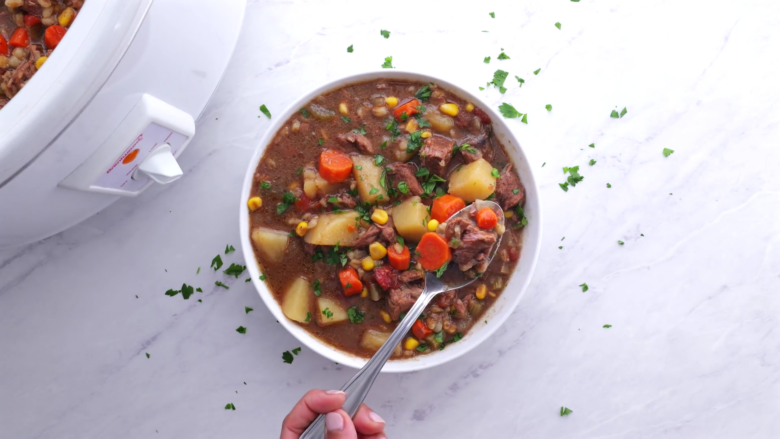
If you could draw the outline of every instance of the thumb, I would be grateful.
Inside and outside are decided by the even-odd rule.
[[[342,410],[336,410],[325,415],[326,439],[357,439],[357,434],[353,423],[350,417]]]

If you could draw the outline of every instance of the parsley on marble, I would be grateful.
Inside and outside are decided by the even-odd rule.
[[[499,110],[505,118],[517,118],[522,116],[522,113],[518,112],[513,106],[507,103],[503,103],[499,106]]]
[[[215,285],[219,287],[221,287],[225,289],[229,289],[229,287],[223,283],[219,281],[215,281]]]
[[[266,106],[264,104],[259,107],[260,111],[270,119],[272,117],[270,112]]]
[[[380,34],[386,39],[388,39],[390,35],[390,32],[386,30],[380,30]]]
[[[510,57],[503,52],[502,52],[498,55],[497,59],[502,60],[510,59]]]
[[[665,148],[664,147],[663,152],[664,157],[669,157],[675,151],[668,148]]]
[[[295,348],[290,351],[295,355],[298,355],[300,353],[301,349],[301,347],[297,347],[299,348]]]
[[[489,64],[491,60],[491,57],[489,56],[484,58],[484,62],[485,64]]]
[[[607,188],[611,188],[613,186],[609,183],[607,183],[606,186]]]
[[[212,260],[211,265],[211,267],[216,271],[223,266],[223,263],[220,255],[218,255]]]
[[[610,328],[613,326],[610,324],[607,324],[603,325],[603,328]]]
[[[560,417],[567,416],[573,412],[571,409],[562,406],[560,409]],[[573,1],[575,0],[571,0]]]
[[[147,360],[148,359],[150,358],[150,354],[148,353],[146,353]]]
[[[595,143],[592,143],[588,145],[589,147],[594,148],[595,148]]]
[[[585,292],[589,290],[587,283],[585,283],[578,285],[582,288],[582,292]]]
[[[589,162],[589,165],[592,166],[596,164],[597,162],[593,159],[592,158]]]
[[[236,410],[235,405],[233,403],[229,403],[225,406],[225,410]]]
[[[284,351],[282,355],[283,362],[287,364],[291,364],[292,363],[294,358],[292,353],[288,352],[290,351]]]
[[[533,72],[534,75],[538,75],[541,70],[541,68],[538,69]]]
[[[555,24],[555,28],[556,27],[560,30],[562,26],[560,22],[556,22]]]
[[[236,329],[236,333],[237,332],[241,334],[245,334],[246,332],[246,328],[242,326],[240,326]]]
[[[349,53],[352,53],[353,51],[353,45],[351,45],[347,48],[347,52]]]
[[[546,107],[547,111],[551,111],[552,109],[552,105],[548,104],[546,106],[545,104],[545,109]]]
[[[623,245],[625,244],[624,241],[620,240],[618,240],[617,243],[622,246]]]
[[[245,307],[245,314],[247,314],[252,311],[253,311],[253,308],[246,306]]]
[[[305,322],[310,322],[311,320],[311,312],[307,312],[307,316],[305,320]]]
[[[495,18],[495,14],[494,12],[490,12],[489,15],[493,18]]]
[[[392,64],[393,57],[391,56],[385,58],[384,62],[381,67],[384,68],[394,68]]]
[[[241,273],[246,270],[246,266],[244,266],[239,264],[231,263],[231,264],[227,269],[223,271],[224,274],[238,278]]]

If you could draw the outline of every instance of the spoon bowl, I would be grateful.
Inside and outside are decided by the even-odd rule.
[[[381,347],[363,367],[340,389],[346,393],[345,402],[342,409],[353,417],[365,399],[382,368],[393,353],[395,348],[399,344],[423,311],[434,297],[441,293],[462,288],[474,282],[480,276],[476,275],[456,281],[445,275],[438,275],[434,272],[426,271],[424,276],[425,284],[422,292],[414,304]],[[452,215],[447,221],[439,225],[436,232],[442,234],[446,231],[448,224],[455,219],[462,218],[473,221],[477,211],[487,207],[493,210],[498,220],[496,227],[492,230],[498,234],[496,241],[484,261],[479,264],[477,268],[483,268],[480,273],[485,271],[495,257],[505,230],[505,219],[502,208],[496,202],[483,200],[476,200],[475,202]],[[324,420],[324,415],[319,415],[309,426],[299,438],[304,439],[324,439],[326,434]],[[453,266],[448,266],[446,270],[453,270]]]

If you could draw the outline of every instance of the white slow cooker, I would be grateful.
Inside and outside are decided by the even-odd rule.
[[[176,161],[195,133],[195,123],[221,79],[236,45],[245,9],[245,0],[87,0],[66,36],[41,69],[0,112],[0,249],[30,243],[57,233],[95,214],[123,196],[137,196],[153,183],[170,184],[183,174]]]

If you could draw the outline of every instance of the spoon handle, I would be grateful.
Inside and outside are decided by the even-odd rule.
[[[384,344],[362,368],[340,389],[346,393],[346,399],[342,408],[349,416],[353,417],[368,394],[375,380],[383,367],[398,345],[433,297],[446,288],[435,276],[426,273],[425,288],[415,303]],[[319,415],[301,435],[299,439],[325,439],[324,415]]]

